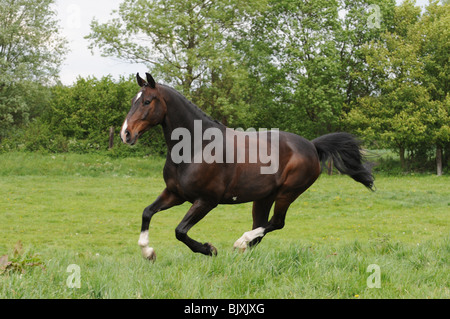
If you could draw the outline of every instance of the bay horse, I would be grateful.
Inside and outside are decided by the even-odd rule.
[[[252,230],[244,233],[234,244],[235,249],[244,250],[258,244],[267,233],[283,228],[287,211],[291,203],[295,200],[315,182],[321,173],[321,164],[331,157],[336,168],[342,173],[347,175],[373,191],[374,178],[369,170],[364,165],[359,141],[349,133],[332,133],[310,141],[293,133],[272,131],[247,133],[231,129],[209,117],[180,93],[168,86],[157,83],[148,72],[145,80],[137,73],[137,82],[141,89],[132,100],[132,105],[121,129],[120,137],[124,143],[134,145],[144,132],[157,125],[162,126],[168,152],[163,172],[166,187],[153,203],[143,210],[141,231],[138,243],[144,258],[154,260],[156,256],[154,249],[149,246],[149,225],[154,214],[189,201],[192,205],[175,230],[176,238],[184,243],[194,252],[210,256],[217,255],[217,249],[210,243],[199,243],[187,235],[189,230],[219,204],[234,204],[253,202],[252,216],[253,220]],[[259,158],[250,161],[247,153],[253,149],[270,148],[272,156],[275,169],[271,172],[263,174],[262,170],[269,163]],[[207,160],[207,156],[197,156],[198,151],[205,152],[208,147],[213,160]],[[237,151],[244,151],[246,160],[237,160]],[[210,144],[214,134],[215,150],[211,152]],[[180,147],[182,133],[187,133],[184,144]],[[274,213],[269,221],[269,214],[275,202]],[[207,132],[215,132],[206,138]],[[219,132],[223,136],[219,140]]]

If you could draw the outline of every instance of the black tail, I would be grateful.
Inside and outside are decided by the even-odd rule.
[[[331,157],[336,168],[342,173],[350,176],[356,181],[361,183],[371,190],[374,191],[374,178],[369,169],[363,166],[362,162],[363,158],[361,153],[360,142],[352,135],[348,133],[331,133],[317,138],[312,141],[316,148],[321,162],[324,162]]]

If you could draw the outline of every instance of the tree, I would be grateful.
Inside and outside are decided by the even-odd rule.
[[[342,129],[341,116],[342,112],[348,112],[357,97],[365,95],[369,91],[367,83],[358,75],[366,68],[365,59],[362,50],[363,44],[373,39],[378,39],[384,31],[392,28],[393,19],[392,12],[396,2],[392,0],[369,1],[365,0],[354,1],[344,0],[326,1],[322,0],[314,1],[274,1],[269,1],[267,8],[255,19],[248,35],[245,39],[249,43],[243,47],[246,56],[250,56],[249,62],[253,78],[262,81],[263,85],[259,91],[261,103],[265,103],[266,119],[283,129],[295,132],[309,138]],[[382,19],[379,27],[372,28],[368,27],[368,21],[372,12],[370,8],[375,3],[379,9]]]
[[[233,120],[229,109],[236,105],[240,88],[246,82],[238,77],[245,78],[246,71],[232,45],[236,40],[236,29],[243,26],[248,12],[253,10],[262,1],[229,0],[225,1],[199,0],[190,1],[176,0],[156,0],[150,1],[124,0],[116,14],[118,15],[103,25],[94,19],[91,24],[92,33],[86,37],[90,40],[90,48],[99,48],[104,56],[112,56],[129,61],[146,63],[159,80],[175,87],[202,108],[213,111],[214,115],[226,123]],[[238,104],[241,109],[246,107],[246,102]]]
[[[340,73],[343,80],[343,86],[345,102],[343,111],[348,112],[360,97],[368,95],[373,88],[371,81],[361,75],[365,73],[368,66],[366,62],[364,51],[364,45],[371,41],[378,40],[384,32],[392,30],[395,24],[394,18],[395,6],[395,0],[380,0],[376,1],[358,0],[341,0],[339,8],[342,15],[341,26],[336,35],[337,46],[339,51],[340,61]]]
[[[415,6],[415,1],[406,1],[395,9],[395,24],[393,29],[384,33],[380,40],[368,42],[364,47],[365,57],[369,68],[362,76],[375,84],[369,95],[358,98],[358,104],[345,116],[349,124],[356,127],[356,131],[372,141],[376,140],[386,147],[392,147],[399,152],[402,168],[406,168],[405,152],[420,154],[426,154],[434,145],[436,150],[437,168],[438,174],[442,174],[442,150],[450,141],[448,97],[449,83],[448,63],[450,18],[448,5],[440,6],[437,1],[431,1],[422,16],[420,7]]]
[[[440,5],[438,1],[434,0],[429,3],[424,14],[418,23],[412,27],[410,32],[411,36],[418,45],[420,54],[424,63],[424,83],[433,102],[429,114],[429,121],[428,126],[430,139],[436,147],[436,157],[437,175],[442,175],[443,171],[443,151],[446,147],[450,151],[450,109],[449,105],[450,99],[449,91],[450,87],[450,68],[449,63],[450,41],[450,4],[448,1]]]
[[[58,70],[64,55],[66,41],[58,35],[57,23],[54,13],[51,8],[52,0],[0,0],[0,130],[0,139],[15,126],[28,123],[30,117],[40,112],[43,103],[47,100],[48,92],[42,87],[55,82],[58,74]]]

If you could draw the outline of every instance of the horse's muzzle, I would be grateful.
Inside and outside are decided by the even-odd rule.
[[[132,146],[136,144],[137,141],[141,134],[138,133],[134,134],[134,137],[127,129],[125,132],[126,143]]]
[[[126,139],[126,143],[129,144],[131,140],[131,135],[129,131],[127,129],[125,132]]]
[[[126,131],[125,129],[124,134],[120,134],[121,141],[124,143],[134,145],[137,139],[137,134],[133,140],[132,139],[131,134],[127,129]],[[124,139],[125,137],[125,141]]]

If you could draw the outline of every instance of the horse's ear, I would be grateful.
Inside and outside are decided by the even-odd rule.
[[[136,76],[138,85],[141,87],[145,86],[147,84],[144,79],[141,78],[139,74],[138,72]]]
[[[156,83],[151,74],[147,73],[146,72],[147,81],[151,88],[155,88],[156,87]]]

